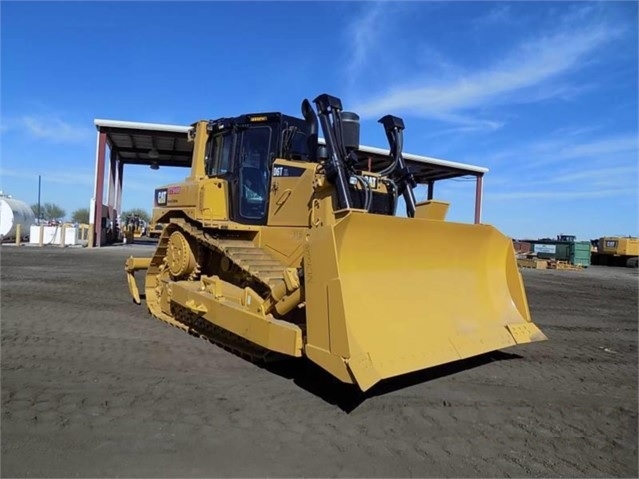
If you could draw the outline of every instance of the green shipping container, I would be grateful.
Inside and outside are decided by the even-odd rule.
[[[555,259],[558,261],[566,261],[566,262],[570,261],[571,252],[571,248],[572,244],[564,242],[556,242],[556,250]]]
[[[591,252],[590,250],[591,246],[589,241],[573,242],[571,247],[570,261],[572,264],[579,265],[586,267],[590,265]]]
[[[578,241],[574,242],[545,240],[528,240],[531,244],[531,250],[536,253],[538,258],[543,259],[554,259],[558,261],[565,261],[575,265],[581,265],[585,267],[590,265],[590,241]]]

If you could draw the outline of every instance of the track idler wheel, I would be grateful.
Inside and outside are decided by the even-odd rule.
[[[175,231],[169,237],[167,246],[166,261],[170,273],[176,280],[190,275],[195,270],[197,263],[191,246],[188,240],[183,233],[179,231]]]

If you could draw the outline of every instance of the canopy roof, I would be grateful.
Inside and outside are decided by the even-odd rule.
[[[152,165],[171,167],[190,167],[193,144],[187,141],[187,133],[191,126],[135,122],[103,119],[95,119],[94,123],[98,131],[106,134],[108,144],[123,164]],[[489,170],[487,168],[407,153],[402,154],[414,174],[417,182],[422,183],[470,175],[481,176]],[[390,163],[389,150],[369,146],[361,145],[357,153],[364,169],[370,160],[375,171]],[[320,138],[319,142],[324,145],[324,140]],[[157,155],[150,155],[153,149]]]

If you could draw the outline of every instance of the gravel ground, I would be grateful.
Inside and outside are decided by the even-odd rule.
[[[549,336],[549,341],[522,346],[383,382],[363,397],[333,380],[304,361],[264,369],[148,316],[144,307],[131,303],[122,267],[128,254],[151,255],[149,246],[110,247],[97,250],[1,246],[1,370],[2,404],[1,427],[2,477],[197,477],[303,477],[637,477],[637,350],[638,280],[636,269],[594,267],[581,271],[523,271],[534,322]]]

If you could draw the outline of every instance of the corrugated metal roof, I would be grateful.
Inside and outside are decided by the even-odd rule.
[[[115,150],[124,164],[150,165],[155,162],[161,167],[166,166],[186,167],[190,166],[192,151],[192,144],[187,141],[187,133],[191,126],[189,126],[112,120],[95,119],[94,123],[98,131],[105,132],[110,147]],[[149,156],[149,152],[155,148],[159,155],[156,159]]]
[[[95,119],[94,124],[99,131],[106,133],[109,146],[118,153],[120,159],[126,164],[150,165],[155,161],[160,166],[177,166],[190,167],[193,144],[187,141],[187,133],[191,126],[99,119]],[[488,172],[488,168],[408,153],[403,153],[403,157],[411,168],[417,181],[421,183],[469,175],[477,176]],[[370,160],[374,170],[378,170],[390,163],[389,150],[365,145],[361,145],[357,153],[363,169]],[[155,159],[149,157],[149,153],[154,147],[160,156]],[[320,143],[325,144],[324,140],[320,137]]]

